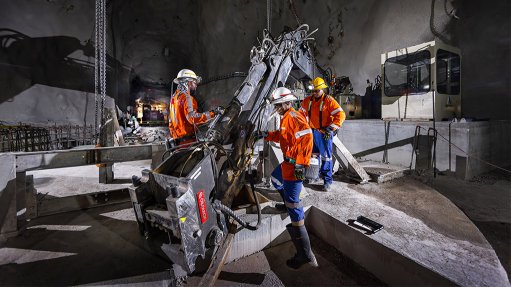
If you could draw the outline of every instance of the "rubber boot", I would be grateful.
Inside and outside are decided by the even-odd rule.
[[[294,256],[286,261],[287,266],[293,269],[298,269],[305,264],[307,264],[313,267],[318,267],[318,264],[314,255],[312,251],[308,234],[305,226],[293,226],[289,223],[286,228],[290,235],[297,252]]]
[[[277,203],[276,202],[275,207],[278,211],[284,212],[287,212],[287,206],[286,208],[285,203]],[[279,193],[281,197],[283,202],[286,202],[284,201],[283,190],[277,190]]]

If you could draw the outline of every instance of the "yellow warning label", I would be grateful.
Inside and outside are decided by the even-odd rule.
[[[186,220],[186,217],[181,217],[180,219],[183,224]]]

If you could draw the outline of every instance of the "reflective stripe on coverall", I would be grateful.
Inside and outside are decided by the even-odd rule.
[[[269,132],[265,140],[272,141],[280,143],[281,149],[285,158],[293,159],[298,164],[308,166],[312,152],[312,132],[304,116],[291,107],[282,117],[280,124],[280,130]],[[292,222],[296,222],[303,223],[304,217],[303,207],[301,206],[299,198],[302,186],[302,181],[295,178],[294,171],[294,164],[287,162],[282,162],[272,173],[272,182],[275,187],[283,196],[290,217]]]
[[[195,130],[194,125],[205,123],[214,117],[214,112],[198,113],[197,110],[197,101],[188,93],[183,93],[179,90],[176,91],[170,102],[169,123],[169,128],[172,138],[177,139],[188,136],[192,136],[195,135]]]
[[[318,99],[313,96],[306,97],[302,102],[300,110],[302,114],[307,116],[311,127],[313,130],[314,144],[313,153],[319,153],[321,158],[320,176],[324,179],[325,184],[332,184],[332,144],[332,136],[326,141],[323,136],[324,129],[328,127],[334,131],[340,128],[346,117],[344,112],[340,106],[334,98],[328,95],[325,95]]]
[[[332,153],[333,145],[332,138],[325,140],[322,133],[317,130],[313,129],[313,153],[320,154],[321,160],[321,164],[319,172],[321,177],[323,178],[325,184],[331,184],[333,180],[332,179],[332,167],[333,169],[332,160]]]

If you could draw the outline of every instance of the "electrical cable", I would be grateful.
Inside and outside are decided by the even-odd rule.
[[[202,149],[195,148],[190,154],[187,158],[183,165],[183,166],[180,172],[179,177],[182,177],[182,174],[188,162],[197,151],[201,150]]]
[[[271,12],[272,0],[267,0],[267,29],[269,34],[271,34]]]
[[[209,78],[201,82],[198,86],[200,86],[208,84],[212,82],[214,82],[222,80],[226,80],[231,78],[240,77],[247,77],[248,75],[248,73],[244,72],[234,72],[232,73],[220,76]]]
[[[450,40],[443,35],[443,34],[438,31],[436,27],[434,22],[434,18],[435,2],[437,0],[432,0],[431,4],[430,23],[430,29],[434,36],[438,37],[439,39],[445,43],[449,44],[450,42]]]
[[[452,7],[454,8],[450,11],[448,11],[447,6],[447,0],[444,0],[444,10],[447,15],[456,19],[459,20],[459,18],[456,14],[456,8]]]
[[[216,193],[218,189],[218,168],[215,160],[216,156],[216,152],[215,154],[212,149],[207,145],[205,145],[206,147],[209,151],[211,155],[210,157],[211,161],[211,165],[213,170],[213,175],[214,185],[213,194],[210,195],[211,198],[216,198]]]
[[[225,154],[227,158],[227,160],[229,164],[234,171],[240,171],[239,167],[237,166],[229,156],[227,156],[228,154],[224,147],[220,144],[216,142],[211,141],[207,141],[206,144],[211,144],[215,146]]]
[[[293,0],[289,0],[289,5],[290,9],[295,17],[296,20],[298,25],[302,25],[301,20],[298,15]]]

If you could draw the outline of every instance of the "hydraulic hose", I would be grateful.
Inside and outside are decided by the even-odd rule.
[[[233,210],[228,207],[217,201],[212,203],[213,208],[214,208],[231,217],[236,221],[242,226],[250,230],[257,230],[259,227],[261,223],[261,210],[260,205],[255,189],[252,175],[250,178],[250,184],[253,196],[254,196],[256,202],[258,215],[258,221],[256,225],[254,226],[251,225],[247,222],[242,220]]]

